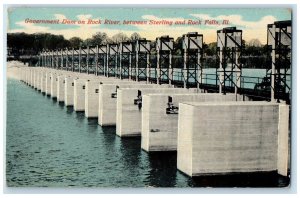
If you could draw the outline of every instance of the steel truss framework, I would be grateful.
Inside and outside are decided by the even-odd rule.
[[[184,64],[182,73],[183,77],[184,88],[194,87],[194,84],[196,84],[197,88],[200,88],[202,84],[203,69],[202,65],[203,59],[203,35],[196,32],[194,32],[183,35],[183,39],[182,43]]]
[[[107,54],[107,45],[102,45],[98,46],[97,44],[96,49],[96,69],[95,74],[98,75],[103,75],[107,74],[105,72],[107,57],[106,52]]]
[[[160,84],[164,83],[173,84],[176,79],[173,79],[173,61],[174,39],[168,36],[156,37],[156,51],[152,51],[150,45],[151,41],[144,39],[140,39],[133,42],[124,42],[117,44],[98,45],[93,47],[53,50],[44,50],[40,53],[39,62],[40,66],[77,72],[85,72],[90,74],[101,75],[112,77],[127,78],[139,81],[143,80]],[[291,44],[292,34],[291,21],[278,21],[267,26],[268,44],[272,61],[271,67],[267,69],[267,76],[270,80],[271,90],[271,100],[281,99],[288,100],[291,89],[289,82],[291,66]],[[240,60],[242,53],[242,31],[232,27],[217,30],[217,54],[216,87],[220,93],[233,92],[240,93],[241,89],[241,81],[242,67]],[[183,64],[180,74],[183,78],[182,80],[183,86],[187,88],[192,87],[202,88],[203,82],[203,35],[193,32],[182,35]],[[150,64],[153,60],[157,64]],[[151,57],[155,55],[156,59]]]
[[[80,47],[79,50],[79,72],[82,73],[87,73],[88,69],[87,71],[88,63],[88,48],[86,48]]]
[[[87,74],[96,74],[96,68],[97,52],[97,47],[94,46],[90,47],[88,45],[87,50],[87,57],[86,61],[87,67]]]
[[[121,80],[122,79],[130,78],[130,73],[132,65],[132,61],[133,47],[133,43],[131,42],[120,42],[118,51],[119,59],[117,73],[117,78],[118,76]]]
[[[80,54],[80,50],[81,52],[80,48],[73,48],[72,53],[73,51],[73,71],[76,72],[80,72],[80,61],[81,63],[80,59],[81,57]]]
[[[69,71],[73,71],[73,61],[74,59],[73,54],[73,50],[74,49],[70,50],[67,48],[65,49],[66,63],[66,70]]]
[[[108,77],[116,77],[117,75],[117,66],[118,60],[117,62],[118,56],[118,45],[116,44],[108,44],[107,47],[107,56],[106,75]]]
[[[219,66],[216,71],[216,85],[219,81],[219,93],[226,93],[226,87],[234,87],[234,93],[238,93],[241,86],[241,82],[240,77],[241,79],[242,66],[240,63],[241,54],[242,50],[242,30],[238,30],[234,27],[225,28],[217,31],[217,63]]]
[[[57,50],[53,51],[53,55],[52,53],[53,59],[53,68],[58,69],[59,69],[59,66],[58,61],[59,63],[58,58],[58,51]]]
[[[131,74],[132,76],[134,75],[136,81],[145,81],[149,82],[150,76],[150,66],[151,68],[150,59],[150,41],[145,39],[140,39],[136,41],[135,52],[135,63],[134,74]]]
[[[174,39],[168,36],[161,36],[163,37],[156,38],[157,62],[156,75],[157,84],[160,84],[167,83],[171,85],[173,80],[173,76],[172,59],[172,55],[174,47]]]
[[[268,33],[267,39],[272,61],[271,68],[267,68],[267,76],[270,76],[271,80],[271,100],[279,102],[279,99],[283,99],[289,102],[289,94],[291,90],[290,86],[287,82],[289,77],[291,77],[290,73],[291,67],[291,59],[292,37],[292,33],[291,20],[287,21],[278,21],[268,25]]]

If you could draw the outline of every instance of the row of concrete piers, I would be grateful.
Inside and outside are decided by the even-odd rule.
[[[120,79],[41,67],[21,67],[21,80],[38,91],[56,99],[68,106],[73,106],[75,111],[84,111],[87,118],[97,118],[100,126],[116,126],[116,135],[122,138],[124,137],[141,136],[141,148],[147,152],[168,151],[177,151],[177,168],[184,173],[192,177],[209,174],[220,174],[246,172],[254,172],[275,171],[284,176],[288,176],[289,162],[289,105],[278,103],[259,101],[250,101],[237,94],[205,93],[199,89],[176,88],[172,85],[166,84],[158,85],[124,79]]]

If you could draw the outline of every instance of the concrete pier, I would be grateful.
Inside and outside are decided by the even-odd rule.
[[[34,77],[34,70],[32,67],[30,70],[30,79],[29,84],[32,88],[33,87]]]
[[[65,101],[64,97],[65,99],[65,81],[66,75],[61,75],[57,77],[57,101],[59,102],[63,102]]]
[[[41,78],[43,70],[41,68],[38,72],[37,80],[36,84],[36,88],[39,92],[41,89],[41,84],[40,86],[41,80]]]
[[[64,84],[64,102],[65,106],[74,106],[74,80],[79,79],[79,78],[84,80],[84,82],[88,79],[93,79],[97,77],[85,74],[75,73],[71,73],[67,75],[66,75],[64,79],[65,83]],[[83,94],[84,96],[84,91]]]
[[[51,94],[51,76],[52,72],[46,72],[45,87],[45,93],[47,96]]]
[[[51,78],[51,86],[50,90],[51,88],[50,94],[52,98],[57,98],[57,85],[59,73],[55,73],[53,72],[50,74]]]
[[[33,87],[37,90],[40,90],[40,78],[42,70],[41,68],[36,68],[34,74],[34,83]]]
[[[26,81],[25,81],[27,85],[29,85],[30,79],[30,68],[27,68],[26,73]]]
[[[65,89],[64,96],[64,102],[65,106],[73,106],[74,104],[74,80],[78,78],[74,75],[75,76],[66,76],[64,80],[65,80],[65,82],[64,87],[65,85],[64,91]]]
[[[98,117],[99,99],[99,89],[100,81],[98,80],[89,80],[85,82],[85,117],[90,118],[94,118]]]
[[[199,90],[195,89],[171,88],[121,88],[123,89],[118,89],[117,94],[117,113],[116,130],[116,134],[121,137],[132,136],[141,136],[141,131],[142,111],[139,106],[134,104],[134,100],[138,98],[138,94],[140,94],[140,99],[144,94],[159,93],[197,93]]]
[[[46,73],[48,72],[44,71],[41,73],[40,82],[40,88],[42,93],[45,93],[46,91],[46,80],[47,76]]]
[[[279,104],[264,102],[220,102],[218,103],[180,103],[179,106],[177,166],[179,170],[190,176],[198,176],[202,175],[234,173],[249,172],[276,171],[285,176],[287,175],[288,147],[288,133],[289,107],[284,104]]]
[[[103,78],[97,78],[97,80],[87,81],[86,80],[85,99],[85,116],[88,118],[97,118],[99,113],[99,107],[100,101],[99,96],[101,92],[100,87],[103,85],[109,84],[115,87],[118,85],[129,85],[133,84],[138,85],[142,83],[137,82],[124,80],[116,79],[105,78],[101,77]],[[106,103],[105,106],[110,106],[110,104]],[[116,90],[114,89],[113,89],[112,93]],[[111,97],[111,94],[108,96]],[[116,112],[116,108],[115,106],[115,110]]]
[[[147,84],[144,84],[135,82],[131,82],[131,84],[129,80],[128,84],[126,84],[122,82],[117,82],[113,84],[103,84],[99,86],[99,98],[98,119],[98,124],[102,126],[115,126],[116,124],[117,99],[117,89],[124,88],[156,88],[154,87],[161,88],[166,88],[170,86],[168,85]]]
[[[42,92],[57,98],[59,102],[64,102],[66,106],[74,105],[74,111],[84,111],[87,118],[98,118],[98,123],[102,126],[116,125],[116,134],[121,137],[141,136],[141,148],[147,152],[164,151],[177,151],[177,168],[184,173],[192,177],[206,175],[276,171],[283,176],[288,176],[289,160],[289,106],[281,103],[243,101],[243,96],[232,94],[201,93],[201,90],[193,89],[172,88],[168,85],[146,84],[142,82],[138,82],[56,70],[47,68],[24,68],[21,77],[24,82]]]
[[[39,73],[38,69],[33,69],[33,83],[32,87],[36,89],[37,87],[38,71]]]
[[[75,79],[74,82],[74,110],[77,111],[84,111],[85,109],[85,82],[88,80],[86,79]]]
[[[30,85],[31,72],[30,68],[28,68],[26,76],[26,83],[29,87]]]
[[[176,151],[177,149],[178,115],[178,108],[180,102],[208,102],[237,101],[242,101],[242,96],[238,94],[238,98],[235,94],[226,94],[226,95],[215,93],[182,94],[172,94],[162,93],[160,94],[148,94],[143,96],[142,123],[142,137],[141,146],[143,150],[148,151]],[[171,107],[169,109],[168,103]]]
[[[74,110],[77,111],[85,111],[86,101],[85,103],[86,91],[86,83],[88,80],[100,84],[101,81],[106,81],[100,78],[96,78],[95,76],[89,76],[88,78],[84,78],[80,77],[79,79],[74,79]],[[98,106],[96,104],[96,111]],[[91,96],[90,98],[92,98]],[[97,99],[96,101],[98,101]]]

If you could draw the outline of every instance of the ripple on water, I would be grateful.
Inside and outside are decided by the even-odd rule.
[[[170,153],[149,155],[140,149],[140,138],[128,138],[124,140],[115,136],[116,127],[100,127],[95,119],[87,120],[82,112],[74,112],[72,107],[66,107],[32,89],[16,80],[9,80],[7,91],[7,102],[6,163],[6,177],[8,186],[39,187],[176,187],[199,186],[218,186],[215,178],[190,179],[176,170],[176,153]],[[273,183],[264,178],[264,183],[270,186],[284,185],[284,179],[272,177]],[[224,182],[228,186],[236,186],[238,182]],[[255,185],[255,178],[251,182]]]

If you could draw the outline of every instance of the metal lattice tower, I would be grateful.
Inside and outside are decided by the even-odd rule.
[[[102,45],[98,46],[97,44],[96,49],[97,47],[96,52],[97,50],[96,57],[96,69],[95,74],[98,75],[105,75],[106,61],[107,61],[106,56],[107,58],[106,52],[107,54],[107,45]]]
[[[61,49],[57,49],[56,52],[57,57],[57,61],[58,69],[62,69],[62,58]]]
[[[87,70],[88,64],[87,66],[88,60],[88,47],[86,48],[80,47],[79,50],[79,72],[82,73],[86,73],[87,71]]]
[[[54,54],[53,55],[54,57],[54,61],[55,67],[53,68],[58,69],[59,69],[60,65],[59,66],[59,61],[58,50],[56,50],[58,49],[54,50]]]
[[[60,58],[58,53],[58,49],[57,48],[54,52],[55,62],[55,69],[60,69],[59,58]]]
[[[188,88],[193,86],[195,82],[198,89],[199,89],[202,82],[203,70],[202,66],[203,46],[203,36],[202,34],[198,34],[198,32],[192,32],[184,35],[183,36],[182,46],[183,50],[184,59],[183,78],[184,88]]]
[[[132,42],[121,42],[119,45],[119,50],[118,48],[119,56],[119,61],[118,76],[120,79],[129,78],[129,74],[131,69],[132,63],[133,44]]]
[[[67,49],[62,49],[62,55],[63,65],[63,69],[66,70],[68,69],[68,54],[66,53],[68,53]]]
[[[48,51],[48,53],[46,52],[47,55],[46,55],[50,61],[49,62],[47,65],[47,67],[52,68],[54,68],[55,65],[54,60],[55,62],[54,57],[54,51],[52,50],[53,51]]]
[[[52,65],[52,52],[51,52],[47,50],[43,50],[40,55],[39,58],[40,63],[39,63],[41,67],[51,67]]]
[[[242,48],[242,30],[237,30],[236,27],[229,27],[217,31],[217,50],[218,62],[219,68],[217,68],[217,84],[219,80],[219,93],[226,93],[226,87],[230,87],[230,88],[234,87],[234,93],[237,94],[241,86],[241,73],[242,65],[240,64],[240,60]]]
[[[174,39],[168,36],[164,36],[156,38],[157,61],[157,68],[156,72],[157,84],[165,83],[166,82],[171,85],[172,83],[173,78],[172,61],[172,54],[174,47]]]
[[[116,44],[108,44],[107,47],[107,66],[106,71],[107,77],[112,77],[110,76],[116,77],[117,73],[117,61],[118,55],[117,57],[118,51],[118,45]]]
[[[65,49],[66,61],[66,70],[69,71],[73,71],[73,50],[74,49],[70,50],[67,48]]]
[[[46,59],[46,51],[43,50],[40,54],[39,57],[39,66],[46,67],[47,65],[43,63],[47,61],[45,61]]]
[[[287,78],[290,78],[291,60],[292,31],[291,22],[290,20],[288,21],[278,21],[268,25],[267,35],[268,41],[268,46],[270,46],[271,55],[272,61],[272,67],[267,69],[267,73],[271,78],[271,101],[277,100],[279,103],[279,99],[283,99],[287,101],[289,100],[289,94],[291,90],[290,86],[287,82]]]
[[[60,67],[63,71],[64,70],[66,69],[66,60],[64,52],[64,50],[62,49],[58,51],[60,52],[57,53],[59,53]]]
[[[136,41],[135,48],[135,54],[136,52],[135,59],[135,70],[134,68],[135,74],[135,81],[146,80],[148,84],[149,83],[150,73],[150,41],[145,39],[140,39]],[[130,76],[133,76],[132,71]]]
[[[80,61],[81,63],[80,58],[80,48],[76,48],[75,50],[74,47],[72,51],[73,53],[73,70],[74,72],[78,72],[80,71],[79,67],[80,69]]]
[[[45,67],[53,68],[54,66],[53,52],[54,53],[53,51],[47,51],[45,52],[46,54],[46,58],[48,59],[48,63],[45,63],[47,64],[43,67],[47,66]]]
[[[41,67],[45,67],[48,65],[44,64],[46,55],[46,53],[43,49],[43,51],[39,53],[39,66]]]
[[[51,66],[49,67],[54,68],[56,67],[56,62],[55,51],[53,50],[49,53],[51,53],[51,61],[52,59]]]
[[[97,56],[98,50],[97,46],[91,46],[89,47],[88,45],[87,50],[87,74],[96,74],[96,68]]]

